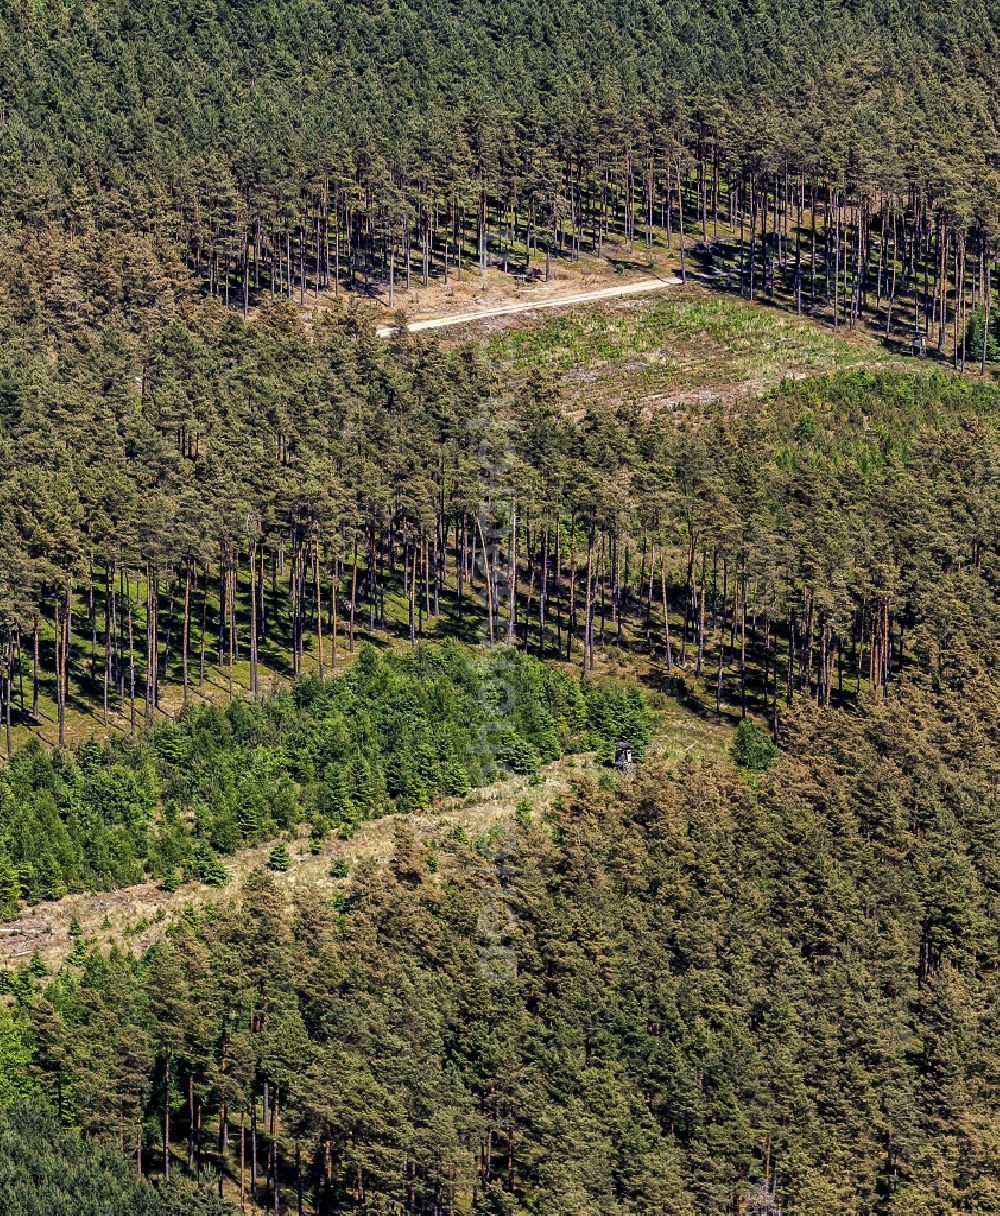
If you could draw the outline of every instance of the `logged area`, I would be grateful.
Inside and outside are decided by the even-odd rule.
[[[1000,1216],[1000,803],[1000,562],[999,89],[996,3],[741,3],[425,0],[364,6],[295,0],[95,4],[8,3],[0,12],[0,1125],[0,1208],[14,1216],[405,1216]]]

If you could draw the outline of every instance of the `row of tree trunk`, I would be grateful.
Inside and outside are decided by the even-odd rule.
[[[47,597],[53,637],[52,669],[60,745],[64,744],[71,669],[90,703],[100,703],[105,726],[125,718],[132,733],[159,710],[164,683],[175,681],[185,702],[194,688],[205,689],[209,662],[225,675],[230,695],[261,696],[260,647],[272,644],[272,667],[288,662],[288,675],[301,676],[311,667],[322,679],[338,671],[343,647],[353,653],[360,628],[370,635],[400,631],[414,644],[436,623],[449,596],[457,631],[468,640],[516,645],[545,658],[576,662],[584,677],[594,669],[596,652],[610,643],[644,650],[662,663],[667,677],[708,681],[707,652],[716,653],[715,704],[720,713],[727,697],[725,673],[735,667],[738,684],[730,694],[744,716],[752,699],[777,720],[781,680],[786,703],[806,691],[823,707],[845,698],[845,686],[884,688],[901,660],[904,608],[894,611],[886,594],[871,603],[816,607],[824,588],[771,585],[755,572],[750,557],[691,540],[684,555],[677,587],[676,552],[647,533],[638,538],[573,517],[520,518],[514,505],[506,516],[491,526],[475,515],[441,516],[429,525],[399,515],[326,543],[307,519],[278,538],[252,538],[244,548],[225,544],[212,568],[188,560],[178,569],[131,569],[112,563],[92,578],[74,635],[72,588],[64,588]],[[12,707],[26,720],[39,717],[40,623],[35,615],[29,711],[21,633],[13,628],[3,642],[0,693],[8,753]],[[386,618],[388,591],[403,592],[406,622]],[[90,654],[70,655],[84,622],[89,624]],[[245,661],[249,667],[238,688],[233,669]],[[137,659],[138,632],[144,635],[145,654]],[[671,613],[682,620],[671,633]]]
[[[933,194],[914,186],[900,194],[882,196],[817,179],[786,164],[773,172],[742,171],[722,165],[718,147],[701,140],[697,156],[628,158],[596,172],[569,161],[547,197],[489,192],[481,181],[469,206],[456,195],[434,195],[423,182],[415,203],[400,214],[370,191],[328,182],[302,194],[297,215],[259,215],[239,229],[224,223],[206,230],[192,223],[187,236],[187,260],[215,297],[248,313],[252,302],[281,295],[304,307],[324,291],[384,289],[393,308],[400,275],[408,292],[414,274],[426,285],[434,275],[446,281],[472,265],[484,273],[490,257],[506,271],[525,272],[532,252],[545,251],[547,278],[555,256],[577,257],[582,248],[600,256],[613,236],[634,252],[637,236],[650,248],[657,230],[679,254],[682,279],[688,277],[692,236],[710,268],[728,254],[726,280],[748,298],[779,297],[799,312],[830,309],[835,327],[867,319],[898,341],[949,355],[956,367],[966,368],[966,323],[978,308],[990,315],[997,250],[983,226],[956,226]]]

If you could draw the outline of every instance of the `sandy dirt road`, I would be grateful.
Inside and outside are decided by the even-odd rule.
[[[513,302],[464,313],[457,313],[412,322],[408,328],[412,332],[459,326],[492,318],[608,300],[630,295],[656,292],[680,284],[681,280],[675,277],[651,278],[595,290],[541,298],[536,300],[522,299]],[[382,325],[377,330],[379,337],[390,337],[396,330],[395,325]]]

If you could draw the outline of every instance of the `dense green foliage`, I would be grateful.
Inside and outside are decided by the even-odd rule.
[[[679,708],[738,720],[730,758],[651,764],[540,808],[519,800],[508,830],[420,838],[401,817],[391,859],[334,865],[318,890],[255,871],[238,899],[184,915],[142,956],[102,955],[75,920],[70,955],[53,975],[40,957],[4,977],[0,1017],[0,1207],[19,1213],[174,1216],[217,1210],[197,1181],[275,1212],[504,1216],[940,1216],[1000,1213],[1000,960],[998,392],[985,381],[996,347],[1000,11],[995,0],[853,0],[849,3],[411,0],[365,5],[304,0],[0,0],[0,719],[8,762],[0,773],[0,917],[31,901],[140,880],[226,882],[225,856],[268,840],[273,874],[291,868],[294,835],[349,834],[362,818],[417,809],[584,748],[610,766],[619,739],[644,758],[652,723],[638,685],[596,679],[604,663],[676,694]],[[948,356],[959,374],[795,377],[762,400],[683,393],[641,404],[579,394],[574,411],[528,357],[516,368],[405,333],[383,341],[356,303],[470,275],[540,275],[583,259],[702,272],[713,286],[870,330],[915,355]],[[60,747],[14,746],[15,732],[38,735],[49,712]],[[639,353],[669,359],[669,333]]]
[[[1000,317],[993,315],[990,319],[988,330],[986,314],[984,308],[978,308],[970,318],[966,338],[970,358],[979,361],[985,356],[986,360],[995,361],[1000,357]]]
[[[95,955],[51,977],[10,976],[14,1007],[4,1015],[1,1078],[30,1089],[87,1129],[163,1140],[157,1117],[167,1100],[178,1151],[191,1124],[213,1130],[188,1156],[204,1173],[220,1162],[215,1131],[223,1112],[232,1132],[222,1163],[234,1187],[239,1181],[238,1120],[256,1110],[261,1201],[277,1175],[280,1202],[290,1208],[299,1181],[315,1210],[512,1213],[720,1216],[770,1186],[787,1216],[857,1211],[905,1216],[1000,1211],[996,1182],[998,833],[996,676],[1000,655],[997,605],[977,603],[976,574],[963,570],[915,641],[929,664],[900,678],[885,698],[866,693],[856,711],[827,713],[802,701],[786,721],[786,745],[776,765],[750,780],[726,759],[646,766],[612,793],[584,788],[540,818],[520,814],[507,832],[467,844],[456,835],[427,847],[401,819],[391,861],[359,864],[335,897],[299,888],[290,907],[264,872],[251,877],[240,907],[178,925],[168,942],[139,960]]]
[[[613,759],[613,742],[620,737],[633,739],[640,754],[649,737],[649,712],[640,693],[597,682],[583,691],[570,676],[511,649],[481,658],[453,642],[396,655],[364,649],[348,673],[329,681],[309,680],[259,702],[189,706],[174,723],[158,726],[136,740],[114,736],[103,746],[92,740],[74,752],[46,753],[36,741],[17,751],[0,777],[0,912],[12,916],[19,894],[31,899],[56,898],[68,891],[137,883],[145,873],[217,881],[221,867],[217,856],[266,839],[305,820],[320,839],[331,829],[346,834],[362,819],[425,807],[436,799],[490,783],[505,772],[530,773],[564,753],[591,747]],[[288,869],[288,847],[282,844],[274,869]]]
[[[118,1145],[96,1143],[62,1127],[53,1113],[39,1106],[21,1103],[0,1114],[0,1181],[4,1210],[22,1216],[181,1216],[222,1216],[228,1210],[209,1193],[184,1184],[157,1189],[136,1173],[135,1165],[126,1161]]]
[[[889,679],[832,708],[800,695],[782,713],[780,757],[748,774],[723,758],[648,765],[615,789],[583,788],[537,817],[520,804],[510,827],[471,842],[460,832],[422,844],[401,819],[391,861],[338,868],[335,895],[298,886],[291,905],[264,871],[251,877],[239,905],[183,920],[142,958],[99,955],[78,938],[69,963],[53,977],[37,962],[5,976],[10,1005],[0,1012],[0,1101],[41,1100],[83,1131],[142,1143],[146,1168],[162,1172],[164,1145],[202,1177],[221,1167],[231,1196],[241,1181],[238,1126],[256,1126],[256,1197],[287,1210],[300,1185],[307,1210],[522,1213],[718,1216],[748,1201],[798,1216],[850,1211],[897,1216],[1000,1211],[995,1179],[998,1035],[996,910],[1000,902],[996,758],[1000,737],[1000,613],[991,546],[984,540],[978,563],[934,519],[956,519],[970,480],[946,475],[956,449],[940,442],[921,456],[918,434],[942,402],[940,385],[919,401],[912,385],[896,387],[907,407],[908,441],[881,428],[878,450],[907,454],[889,489],[872,461],[840,462],[842,486],[863,466],[874,518],[913,537],[903,568],[913,580],[907,663]],[[820,473],[828,418],[813,387],[785,460],[806,443]],[[267,723],[267,703],[190,713],[161,736],[175,747],[189,721]],[[826,388],[842,409],[868,399],[859,383]],[[505,650],[491,658],[544,681],[546,669]],[[299,686],[304,705],[346,695],[317,681]],[[918,499],[906,496],[907,466],[935,470]],[[421,647],[400,662],[402,676],[430,661]],[[288,738],[314,739],[308,707]],[[942,421],[936,434],[950,436],[971,471],[970,449]],[[745,761],[768,741],[744,727]],[[576,682],[557,677],[569,704],[579,704]],[[459,652],[444,650],[431,665],[449,671]],[[603,691],[601,717],[620,697]],[[241,1180],[251,1187],[250,1149]]]
[[[752,772],[765,771],[777,757],[778,749],[770,738],[753,722],[745,720],[738,726],[731,751],[733,759],[739,766]]]
[[[106,723],[133,724],[136,687],[153,717],[161,683],[249,653],[257,693],[256,656],[301,670],[309,622],[330,598],[349,596],[352,635],[363,606],[371,629],[386,626],[385,588],[405,595],[411,633],[437,614],[449,553],[475,543],[475,518],[493,535],[486,574],[494,583],[508,532],[520,546],[511,573],[533,582],[564,553],[596,544],[597,572],[555,570],[554,583],[577,588],[576,611],[600,585],[601,618],[629,606],[624,542],[683,541],[691,520],[677,501],[635,514],[619,510],[622,475],[649,477],[632,456],[604,458],[629,440],[592,419],[569,443],[537,410],[552,394],[537,385],[527,410],[492,400],[510,388],[466,353],[450,358],[423,344],[385,353],[354,319],[300,328],[292,309],[341,284],[384,290],[389,272],[445,277],[473,258],[508,266],[540,243],[566,259],[620,238],[634,261],[636,236],[697,234],[707,269],[717,260],[744,294],[794,299],[799,310],[831,305],[835,322],[871,320],[880,332],[943,352],[949,333],[956,366],[990,350],[975,334],[976,316],[991,333],[996,221],[996,12],[993,0],[954,0],[930,14],[917,1],[820,6],[670,3],[641,7],[559,0],[543,13],[517,5],[425,2],[368,9],[303,0],[176,5],[9,2],[0,20],[0,169],[0,688],[3,716],[26,728],[38,722],[37,682],[51,683],[63,742],[67,702],[103,706]],[[523,444],[483,440],[484,422],[496,415],[515,424]],[[241,325],[228,304],[266,306],[259,324]],[[288,604],[264,603],[267,579],[288,582]],[[251,613],[250,565],[257,561],[259,607]],[[573,453],[549,474],[556,445]],[[522,609],[547,597],[533,586]]]

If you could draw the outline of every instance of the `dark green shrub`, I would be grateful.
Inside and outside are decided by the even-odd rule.
[[[279,842],[271,852],[268,861],[268,866],[272,871],[281,872],[287,871],[290,867],[291,863],[291,859],[288,847],[284,842]]]
[[[970,319],[965,333],[966,351],[966,359],[973,361],[982,361],[985,321],[983,309],[978,307]],[[988,361],[1000,360],[1000,315],[995,310],[991,316],[989,332],[986,336],[986,357]]]
[[[768,769],[778,755],[778,749],[770,737],[754,723],[749,720],[743,720],[739,726],[731,750],[731,754],[734,760],[740,767],[753,772],[762,772]]]

